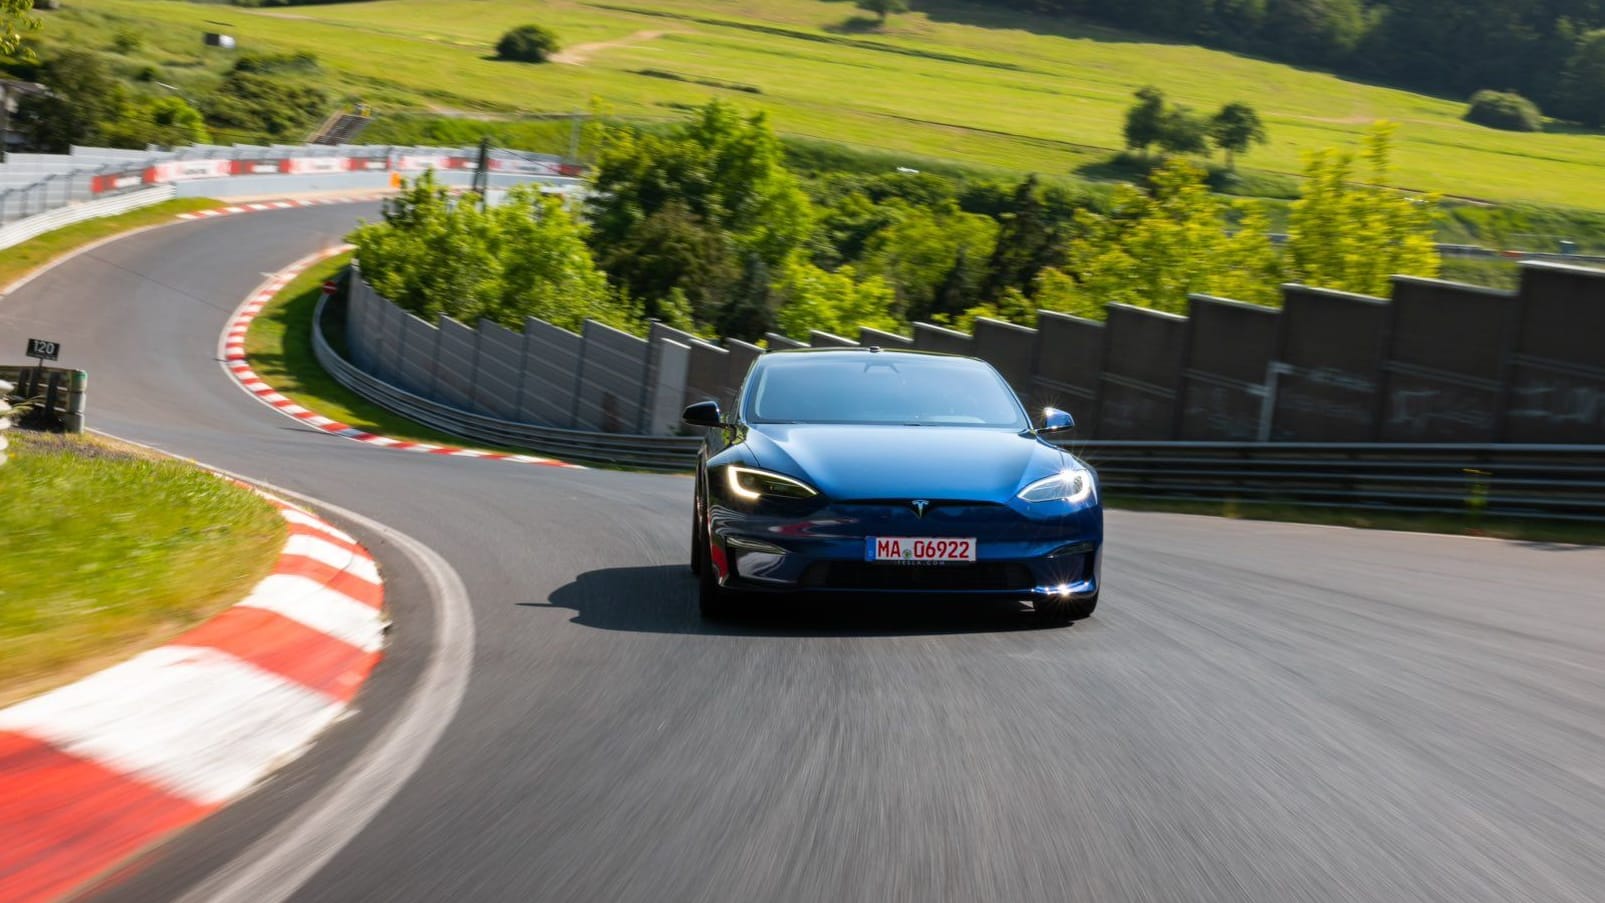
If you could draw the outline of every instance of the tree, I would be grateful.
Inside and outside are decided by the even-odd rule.
[[[1565,117],[1595,128],[1605,125],[1605,29],[1596,29],[1581,36],[1577,41],[1574,50],[1565,65],[1559,87],[1559,109]]]
[[[217,91],[200,102],[207,121],[218,129],[258,136],[274,140],[301,139],[317,120],[322,117],[330,102],[328,94],[316,85],[288,79],[281,74],[268,74],[237,65],[224,78]]]
[[[34,5],[33,0],[0,0],[0,57],[15,54],[20,50],[24,59],[32,60],[31,52],[22,46],[22,32],[37,29],[40,23],[30,12]]]
[[[909,8],[907,0],[856,0],[857,8],[877,14],[879,24],[884,25],[889,14],[895,14],[907,12]]]
[[[1533,132],[1542,130],[1542,115],[1536,105],[1518,93],[1481,90],[1474,94],[1463,118],[1468,121],[1493,128],[1516,131]]]
[[[750,252],[744,260],[741,275],[729,291],[724,305],[719,312],[714,325],[720,335],[733,337],[748,341],[756,341],[775,327],[775,312],[772,306],[772,291],[770,271],[758,255]]]
[[[888,313],[895,299],[891,287],[877,275],[860,281],[854,268],[849,264],[832,273],[802,260],[792,260],[783,269],[773,289],[781,301],[776,323],[783,333],[797,339],[806,339],[811,329],[840,334],[855,332],[861,325],[895,332],[902,324]]]
[[[1391,143],[1396,126],[1380,121],[1367,134],[1363,156],[1371,171],[1366,184],[1353,183],[1353,154],[1329,150],[1308,157],[1301,197],[1291,205],[1287,245],[1289,278],[1314,286],[1380,296],[1389,293],[1391,275],[1437,276],[1441,262],[1435,246],[1434,220],[1438,202],[1436,196],[1409,198],[1387,189]]]
[[[1365,10],[1360,0],[1279,0],[1266,5],[1264,39],[1280,46],[1284,54],[1293,59],[1313,61],[1328,64],[1346,59],[1353,51],[1364,34],[1366,26]]]
[[[1148,192],[1128,185],[1119,186],[1110,214],[1104,216],[1081,210],[1077,215],[1078,236],[1069,243],[1063,273],[1036,272],[1034,289],[1047,292],[1033,299],[1043,308],[1102,319],[1104,304],[1118,302],[1176,313],[1184,313],[1190,293],[1209,293],[1257,303],[1276,302],[1280,260],[1269,238],[1269,223],[1261,207],[1243,202],[1229,205],[1208,191],[1204,170],[1184,160],[1172,160],[1154,171]]]
[[[25,97],[20,103],[14,124],[17,129],[27,135],[31,146],[49,152],[65,152],[72,144],[109,144],[115,138],[107,131],[126,116],[129,104],[128,93],[101,56],[93,52],[70,49],[53,58],[42,67],[39,78],[51,93]]]
[[[608,246],[600,260],[615,282],[637,298],[642,299],[646,316],[667,321],[666,310],[672,293],[679,292],[678,301],[686,303],[695,322],[711,323],[725,299],[725,289],[738,275],[729,239],[690,211],[682,201],[674,200],[636,224],[620,243]]]
[[[1210,139],[1225,152],[1228,169],[1235,169],[1235,155],[1246,153],[1252,144],[1265,144],[1269,142],[1268,134],[1255,109],[1245,102],[1237,101],[1224,105],[1210,120],[1208,128]]]
[[[960,254],[990,257],[995,246],[998,224],[990,217],[962,212],[952,203],[934,209],[910,206],[899,201],[887,206],[897,211],[896,221],[870,237],[862,263],[862,270],[882,275],[897,292],[898,309],[907,319],[924,319],[935,309],[938,289],[953,269]]]
[[[379,293],[428,321],[445,314],[472,326],[484,318],[518,331],[526,317],[536,317],[575,331],[589,318],[638,333],[642,331],[640,316],[611,290],[603,273],[595,267],[585,243],[583,225],[569,214],[559,199],[542,195],[532,185],[510,188],[505,203],[483,211],[472,194],[460,202],[451,198],[429,171],[384,205],[383,222],[362,225],[350,236],[366,279]]]
[[[1204,153],[1207,149],[1208,123],[1189,107],[1178,104],[1167,107],[1163,113],[1158,141],[1160,148],[1169,153]]]
[[[795,178],[783,165],[783,149],[761,113],[744,118],[732,107],[714,100],[699,110],[695,118],[665,135],[620,128],[609,132],[595,168],[587,210],[592,224],[591,243],[600,258],[611,263],[637,245],[639,224],[671,205],[678,205],[705,229],[721,237],[737,262],[754,253],[771,271],[779,268],[803,247],[813,232],[812,206]],[[678,284],[693,302],[698,301],[694,285]]]
[[[144,104],[129,106],[121,118],[104,126],[103,130],[108,142],[114,146],[143,147],[153,144],[170,147],[206,143],[210,142],[210,134],[200,113],[181,98],[169,96],[155,98]]]
[[[999,227],[995,244],[980,291],[980,300],[996,302],[1009,287],[1023,291],[1028,289],[1034,276],[1042,267],[1056,264],[1062,260],[1062,237],[1060,228],[1050,217],[1037,179],[1033,174],[1017,185],[1006,210],[998,216]]]
[[[496,46],[496,54],[499,59],[522,62],[540,63],[545,61],[559,49],[558,40],[554,32],[540,25],[528,24],[513,28],[502,35]]]
[[[1165,96],[1160,89],[1150,85],[1140,89],[1134,94],[1139,100],[1127,110],[1123,131],[1126,147],[1146,154],[1150,146],[1158,142],[1164,134]]]

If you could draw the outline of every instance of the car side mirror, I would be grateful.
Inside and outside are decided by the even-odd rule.
[[[687,424],[704,427],[724,427],[718,402],[713,400],[707,400],[687,406],[682,413],[682,420]]]
[[[1037,432],[1042,434],[1058,432],[1073,429],[1075,425],[1074,418],[1067,412],[1056,408],[1048,407],[1043,410],[1042,423]]]

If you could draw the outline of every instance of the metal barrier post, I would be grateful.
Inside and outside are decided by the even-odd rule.
[[[85,416],[87,397],[87,371],[77,370],[71,374],[64,421],[65,430],[69,433],[83,433],[85,426]]]
[[[52,418],[56,409],[58,400],[60,396],[62,374],[58,372],[51,372],[48,379],[44,405],[45,417]]]

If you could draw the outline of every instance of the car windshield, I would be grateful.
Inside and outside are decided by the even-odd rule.
[[[936,356],[865,353],[820,355],[802,353],[776,355],[762,359],[746,396],[748,420],[755,422],[906,424],[1025,428],[1029,424],[1012,390],[989,365],[972,359]]]

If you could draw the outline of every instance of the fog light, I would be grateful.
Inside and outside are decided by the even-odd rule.
[[[750,538],[738,536],[728,536],[725,541],[726,545],[734,549],[780,555],[787,555],[787,550],[773,544]]]

